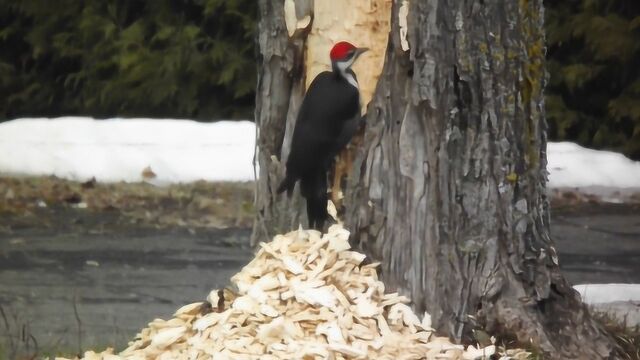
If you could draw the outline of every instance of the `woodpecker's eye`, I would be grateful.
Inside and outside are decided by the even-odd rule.
[[[346,59],[347,57],[348,59],[354,56],[355,52],[355,50],[349,50],[347,53]]]

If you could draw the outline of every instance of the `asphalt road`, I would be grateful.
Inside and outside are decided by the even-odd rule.
[[[561,266],[567,279],[574,284],[597,283],[640,283],[640,204],[585,204],[565,209],[556,209],[552,211],[551,222],[551,234],[555,242],[558,252]]]
[[[225,286],[230,276],[239,270],[252,256],[247,242],[251,231],[242,227],[220,230],[156,229],[116,224],[111,217],[76,209],[60,209],[52,212],[46,224],[4,220],[0,224],[0,357],[11,358],[12,354],[37,351],[41,354],[50,354],[53,348],[68,354],[91,348],[102,348],[109,345],[121,348],[147,323],[157,317],[168,318],[180,305],[204,299],[210,290]],[[553,210],[552,232],[566,276],[573,284],[619,282],[640,283],[640,208],[629,205],[590,205],[564,210]]]
[[[54,219],[45,226],[15,223],[9,230],[0,231],[0,305],[2,312],[0,319],[0,342],[8,359],[17,348],[21,354],[38,348],[38,352],[48,354],[54,349],[70,354],[82,349],[114,345],[121,349],[145,325],[155,318],[168,318],[180,306],[190,302],[202,301],[211,289],[225,287],[227,280],[252,258],[248,243],[250,229],[201,230],[141,228],[137,226],[117,225],[115,220],[104,214],[98,216],[86,211],[70,209],[57,209]]]

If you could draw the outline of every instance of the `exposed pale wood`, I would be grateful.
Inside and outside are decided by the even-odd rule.
[[[307,40],[306,59],[306,83],[307,87],[316,75],[322,71],[329,70],[331,66],[328,54],[333,44],[339,41],[348,41],[359,47],[368,47],[370,51],[361,56],[353,67],[358,79],[363,107],[367,105],[371,99],[379,76],[382,69],[390,25],[391,0],[343,0],[339,1],[317,0],[314,4],[314,20]]]
[[[382,67],[390,23],[391,0],[343,0],[339,1],[317,0],[288,0],[284,1],[260,2],[259,45],[261,59],[256,106],[256,122],[258,130],[256,160],[260,169],[255,202],[258,215],[254,224],[253,243],[306,222],[303,209],[304,201],[299,197],[297,187],[292,199],[276,195],[274,191],[284,174],[284,164],[287,158],[298,109],[305,89],[319,72],[330,69],[329,52],[334,43],[343,40],[349,41],[360,47],[369,47],[370,51],[359,58],[354,67],[359,83],[363,109],[370,100]],[[351,165],[349,153],[343,153],[337,163],[337,171],[332,174],[336,178],[333,196],[340,192],[338,179],[342,179]],[[306,19],[313,19],[310,26],[306,26]],[[339,203],[338,199],[334,197],[334,202]]]
[[[353,68],[357,75],[361,96],[363,114],[373,95],[383,64],[390,27],[391,0],[344,0],[340,1],[314,1],[314,8],[315,17],[307,40],[306,59],[306,87],[319,72],[330,70],[331,65],[328,55],[331,48],[336,42],[344,40],[348,41],[359,47],[368,47],[370,50],[358,59]],[[353,151],[346,150],[341,153],[336,161],[335,168],[331,175],[331,200],[340,207],[343,179],[347,176],[353,160]],[[361,143],[361,134],[357,134],[352,144]]]

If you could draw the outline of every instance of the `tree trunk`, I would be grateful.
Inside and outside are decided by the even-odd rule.
[[[344,202],[346,227],[353,232],[353,242],[380,263],[385,284],[411,296],[416,312],[429,311],[436,328],[460,341],[472,341],[471,330],[482,329],[492,334],[512,335],[522,344],[531,344],[552,359],[595,359],[615,357],[613,341],[590,316],[578,295],[562,277],[549,233],[549,213],[546,195],[546,129],[543,99],[544,71],[544,44],[542,0],[424,0],[416,1],[396,0],[390,10],[390,31],[382,73],[368,110],[365,137],[352,155]],[[293,61],[273,60],[273,44],[286,48],[296,47],[299,60],[304,39],[288,40],[278,17],[268,11],[277,11],[278,4],[262,1],[260,30],[262,35],[260,46],[263,58],[259,87],[257,117],[260,173],[257,196],[258,213],[253,239],[292,229],[300,207],[284,211],[288,202],[274,196],[273,190],[282,176],[282,165],[274,165],[271,156],[282,158],[284,119],[288,113],[286,129],[291,129],[302,92]],[[338,14],[313,12],[314,23],[321,17],[337,18]],[[272,34],[283,35],[277,42]]]
[[[290,39],[285,21],[284,1],[259,0],[258,44],[259,48],[259,61],[255,120],[257,129],[256,138],[256,149],[253,166],[259,165],[258,178],[255,197],[256,217],[251,242],[255,245],[259,240],[269,238],[274,234],[293,227],[297,224],[302,207],[298,193],[288,202],[279,200],[275,191],[284,173],[284,162],[278,161],[289,143],[284,143],[286,133],[290,139],[298,107],[304,94],[304,61],[303,52],[305,33],[299,32]]]

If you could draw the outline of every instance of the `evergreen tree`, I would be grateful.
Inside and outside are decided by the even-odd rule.
[[[546,24],[550,80],[547,87],[546,106],[551,138],[557,140],[565,139],[575,141],[587,146],[617,150],[640,160],[640,65],[640,3],[636,0],[546,0],[547,19]]]
[[[233,115],[247,117],[252,113],[256,67],[254,57],[255,3],[251,0],[191,0],[187,1],[163,0],[154,1],[136,0],[82,1],[0,0],[0,20],[3,25],[0,35],[0,116],[5,118],[34,115],[87,114],[100,117],[120,116],[186,117],[204,119]]]

